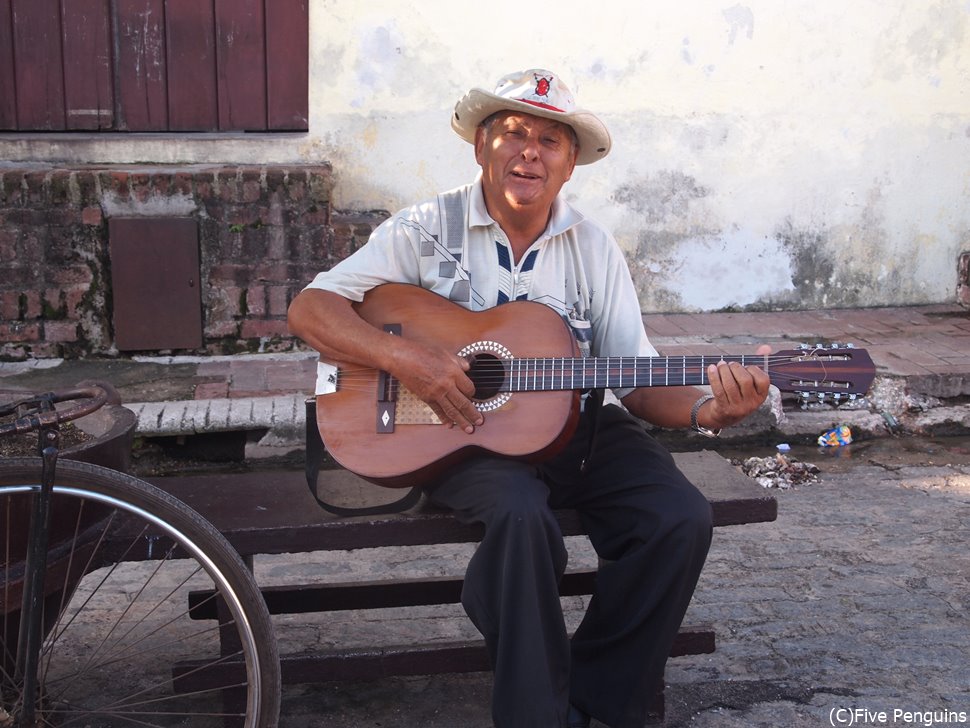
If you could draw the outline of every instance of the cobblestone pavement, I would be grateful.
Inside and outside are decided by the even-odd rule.
[[[667,355],[741,353],[764,341],[787,348],[792,341],[850,341],[871,351],[878,375],[867,406],[860,410],[788,410],[784,419],[763,419],[753,425],[771,442],[807,442],[840,421],[862,436],[849,449],[827,454],[821,482],[778,492],[779,518],[775,523],[720,528],[687,620],[715,625],[719,639],[715,654],[672,659],[667,670],[667,725],[673,727],[970,725],[970,459],[964,438],[936,447],[922,436],[970,432],[970,319],[962,307],[946,306],[830,312],[659,315],[644,317],[656,346]],[[268,433],[246,457],[261,457],[303,446],[302,398],[312,387],[315,364],[312,354],[225,357],[154,357],[145,359],[0,363],[0,400],[20,392],[72,385],[83,379],[104,379],[116,384],[125,403],[138,411],[140,435],[152,436],[264,430]],[[488,728],[490,675],[475,674],[287,687],[281,725],[288,728]],[[389,643],[397,639],[453,639],[474,634],[457,606],[416,610],[279,620],[279,634],[290,651],[348,639]],[[260,579],[359,571],[371,573],[459,573],[468,555],[452,548],[347,554],[344,561],[258,560]],[[573,621],[585,605],[582,597],[566,604]]]
[[[719,641],[714,654],[675,658],[667,665],[667,727],[721,727],[860,725],[970,725],[970,553],[970,450],[963,439],[902,458],[898,448],[862,449],[836,460],[823,457],[821,481],[778,492],[779,516],[777,522],[717,529],[711,554],[686,621],[715,625]],[[488,728],[490,675],[479,674],[388,679],[371,682],[288,687],[281,724],[287,728]],[[405,612],[334,616],[316,625],[280,625],[284,646],[314,645],[338,639],[369,640],[454,639],[474,634],[455,606]],[[262,578],[282,577],[292,567],[321,575],[363,568],[362,579],[376,573],[451,572],[465,562],[465,553],[426,547],[394,551],[379,559],[370,553],[300,565],[264,562]],[[566,604],[570,619],[576,619],[585,602],[580,598]]]

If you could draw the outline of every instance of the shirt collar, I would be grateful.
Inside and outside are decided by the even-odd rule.
[[[551,219],[543,236],[553,237],[563,233],[584,220],[585,216],[559,195],[553,202]],[[496,225],[494,220],[489,214],[486,207],[482,187],[481,176],[480,173],[470,190],[469,227]]]

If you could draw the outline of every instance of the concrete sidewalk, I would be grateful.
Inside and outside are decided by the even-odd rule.
[[[970,314],[957,304],[914,307],[759,313],[656,314],[643,317],[654,345],[664,356],[738,354],[752,354],[759,343],[767,343],[776,351],[817,344],[846,343],[868,350],[878,374],[867,399],[842,405],[837,411],[830,405],[814,404],[806,410],[777,400],[746,424],[723,433],[727,440],[757,436],[804,442],[836,424],[849,424],[858,437],[876,437],[894,432],[921,434],[954,434],[970,430],[970,412],[964,402],[970,391]],[[261,441],[254,446],[254,456],[281,454],[303,445],[304,399],[313,392],[317,359],[313,351],[214,357],[140,357],[107,359],[0,362],[0,397],[12,398],[17,391],[38,391],[69,386],[86,379],[108,380],[120,391],[123,401],[138,417],[137,433],[147,436],[180,435],[235,430],[266,431]]]

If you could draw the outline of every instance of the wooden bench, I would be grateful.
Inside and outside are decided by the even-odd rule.
[[[449,514],[422,502],[407,512],[376,516],[335,517],[320,508],[310,494],[302,472],[277,472],[253,474],[240,473],[153,479],[154,483],[189,504],[215,525],[247,561],[258,555],[475,542],[481,539],[480,527],[461,524]],[[364,680],[389,676],[484,671],[491,669],[483,642],[479,640],[453,643],[435,642],[365,648],[352,646],[281,657],[283,683],[306,683],[342,680]],[[462,579],[436,577],[369,582],[296,584],[263,589],[271,614],[285,614],[459,603]],[[713,451],[674,454],[679,467],[711,501],[715,527],[775,520],[778,504],[771,495]],[[345,502],[376,494],[392,499],[400,493],[368,484],[343,470],[323,470],[327,494]],[[713,627],[683,627],[671,655],[712,653],[716,647]],[[567,572],[560,589],[563,596],[590,594],[595,578],[595,568]],[[583,535],[577,512],[565,509],[556,513],[565,536]],[[662,684],[651,717],[663,718]],[[215,609],[198,608],[194,613],[199,617],[216,618]],[[176,678],[191,671],[193,664],[176,666]],[[199,675],[194,675],[191,683],[199,688]],[[204,595],[194,597],[202,603]]]

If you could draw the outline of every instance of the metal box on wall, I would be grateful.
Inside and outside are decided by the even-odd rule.
[[[116,346],[121,351],[200,348],[203,342],[198,227],[195,218],[112,218],[109,222],[109,245],[113,299],[113,320]]]

